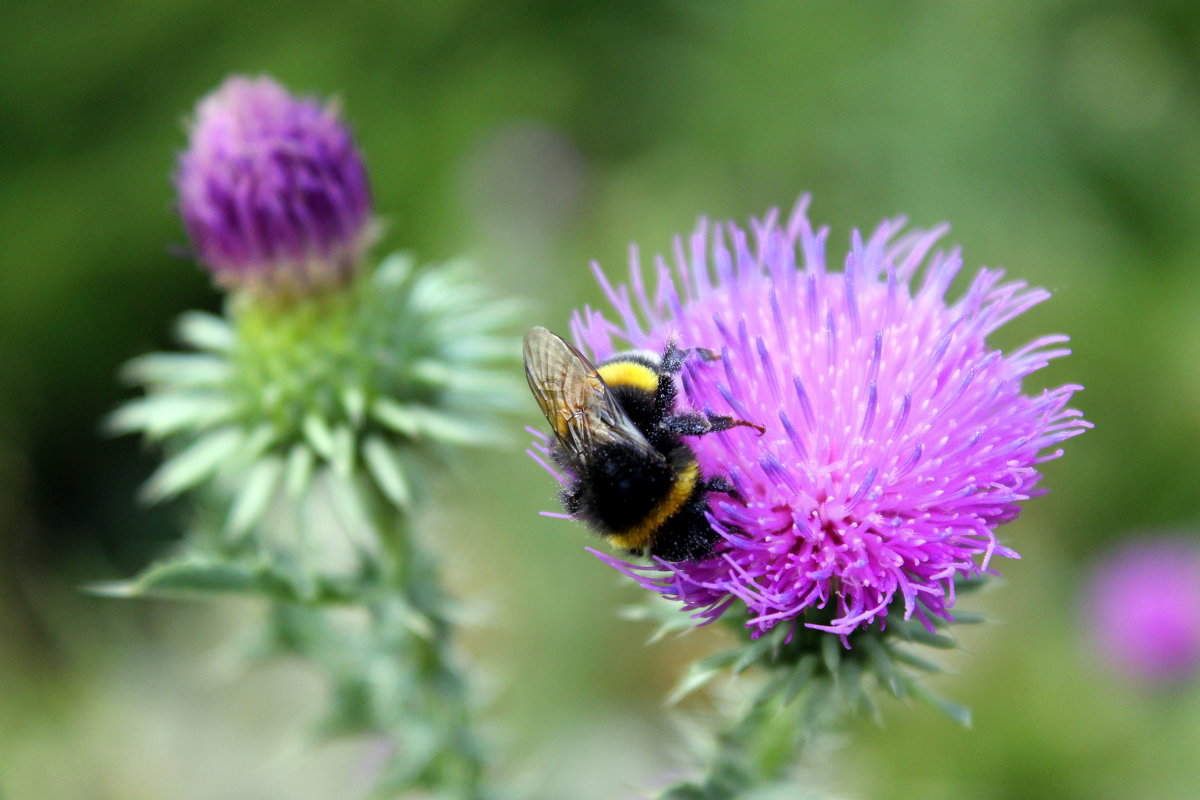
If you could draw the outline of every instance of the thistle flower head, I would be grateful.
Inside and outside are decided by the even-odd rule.
[[[613,286],[596,270],[617,316],[585,308],[571,322],[575,340],[597,361],[628,347],[660,350],[673,337],[681,347],[705,347],[720,354],[719,361],[690,358],[681,375],[681,405],[764,425],[765,436],[745,427],[689,439],[705,476],[726,476],[738,494],[710,496],[710,521],[722,537],[712,556],[701,561],[636,565],[602,554],[604,560],[708,622],[736,609],[755,637],[783,623],[789,631],[800,625],[845,636],[903,615],[927,625],[950,619],[956,580],[981,574],[994,556],[1017,557],[996,539],[995,527],[1018,516],[1019,503],[1037,493],[1038,464],[1061,454],[1056,445],[1089,427],[1067,403],[1078,388],[1072,384],[1030,395],[1022,392],[1022,379],[1067,352],[1064,336],[1044,336],[1008,354],[988,345],[988,335],[1049,296],[1047,292],[1004,280],[1002,271],[982,269],[957,301],[945,295],[962,262],[958,251],[932,251],[944,229],[902,232],[903,220],[885,222],[865,240],[855,232],[842,272],[826,267],[826,229],[812,230],[803,200],[786,221],[771,214],[747,232],[733,225],[712,227],[702,222],[690,239],[676,241],[673,262],[659,258],[648,286],[634,254],[629,286]]]
[[[352,138],[333,105],[294,97],[271,78],[232,76],[198,104],[190,132],[189,146],[180,158],[175,179],[181,215],[198,259],[209,267],[218,282],[228,287],[289,287],[296,290],[342,282],[351,275],[370,238],[372,204],[366,171]]]
[[[1085,594],[1085,609],[1094,646],[1106,662],[1131,679],[1146,683],[1170,683],[1200,674],[1200,543],[1180,537],[1154,539],[1132,542],[1108,554],[1094,570]]]

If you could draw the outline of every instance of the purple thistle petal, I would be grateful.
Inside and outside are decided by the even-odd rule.
[[[635,260],[630,286],[614,286],[594,267],[620,325],[588,308],[572,317],[571,332],[583,351],[599,361],[626,347],[660,350],[672,336],[684,347],[704,347],[722,354],[723,365],[689,361],[681,377],[681,406],[727,414],[768,427],[763,437],[744,427],[689,440],[706,476],[726,476],[741,494],[741,503],[716,498],[709,504],[714,526],[723,536],[712,557],[702,561],[637,565],[601,553],[595,555],[651,590],[678,601],[707,623],[741,602],[756,636],[785,621],[845,636],[859,628],[883,624],[897,599],[905,619],[950,619],[954,578],[981,574],[993,556],[1017,557],[996,542],[994,528],[1018,516],[1018,502],[1038,493],[1036,464],[1062,454],[1052,447],[1092,426],[1066,405],[1079,386],[1069,385],[1030,396],[1022,393],[1021,379],[1067,352],[1063,335],[1042,337],[1008,355],[987,346],[987,334],[1050,296],[1021,282],[1004,283],[1002,271],[981,269],[962,297],[949,303],[944,295],[963,263],[958,251],[932,252],[946,228],[903,233],[903,219],[886,220],[869,238],[854,234],[843,273],[826,270],[826,229],[812,230],[804,197],[784,223],[774,211],[747,233],[737,226],[700,223],[694,234],[674,245],[674,265],[656,260],[654,286],[643,281]]]
[[[349,277],[370,238],[372,203],[366,171],[350,134],[333,106],[291,96],[272,79],[232,76],[198,104],[191,128],[188,149],[181,155],[175,179],[180,213],[198,259],[210,268],[219,283],[226,286],[275,285],[301,287],[338,283]]]

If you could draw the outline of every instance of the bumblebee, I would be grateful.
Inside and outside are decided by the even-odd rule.
[[[661,355],[648,351],[622,352],[593,365],[578,349],[545,328],[535,326],[524,337],[524,364],[529,385],[556,438],[550,456],[572,479],[560,494],[566,512],[581,519],[613,545],[636,555],[651,555],[667,561],[699,560],[710,554],[719,536],[704,516],[710,491],[737,496],[732,485],[723,477],[702,477],[694,452],[682,439],[749,425],[764,433],[763,427],[731,417],[674,411],[677,390],[674,377],[690,352],[669,343]],[[708,360],[718,358],[708,350],[694,351]]]

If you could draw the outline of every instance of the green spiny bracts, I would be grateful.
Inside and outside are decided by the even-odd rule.
[[[877,625],[855,631],[846,638],[811,628],[786,629],[782,625],[756,638],[749,636],[744,619],[728,615],[721,619],[741,642],[691,665],[667,698],[673,704],[719,677],[749,673],[754,692],[733,715],[735,720],[704,745],[709,751],[699,758],[707,764],[705,776],[698,780],[678,783],[655,795],[662,800],[733,800],[752,787],[796,791],[793,774],[799,765],[799,755],[815,738],[847,716],[863,713],[879,721],[881,713],[876,699],[882,691],[901,701],[915,700],[928,705],[965,727],[972,723],[969,709],[936,693],[926,683],[925,676],[943,671],[940,665],[918,653],[917,649],[948,650],[958,648],[957,640],[944,631],[951,623],[938,618],[932,630],[919,622],[897,618],[883,629]],[[654,602],[627,608],[625,617],[658,623],[651,642],[671,634],[682,635],[694,629],[694,622],[666,602]],[[986,578],[957,579],[955,589],[960,596],[987,585]],[[983,617],[956,610],[954,623],[978,623]]]
[[[294,296],[235,293],[229,298],[228,319],[194,311],[181,317],[178,336],[193,352],[145,355],[128,365],[126,376],[147,393],[112,415],[111,426],[118,433],[139,432],[166,445],[173,454],[146,484],[146,498],[153,501],[165,500],[210,481],[231,488],[235,495],[225,528],[237,537],[258,522],[277,496],[300,498],[322,472],[350,485],[363,475],[398,508],[407,508],[413,496],[413,465],[448,445],[492,444],[501,437],[493,422],[500,411],[511,406],[515,384],[511,377],[512,346],[499,332],[513,317],[514,305],[492,300],[455,265],[416,269],[409,258],[398,254],[347,286]]]

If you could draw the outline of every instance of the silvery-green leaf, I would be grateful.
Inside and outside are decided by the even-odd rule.
[[[237,493],[226,523],[226,533],[233,538],[243,534],[258,522],[267,508],[278,485],[283,472],[283,461],[273,456],[260,461],[251,468],[243,484]]]
[[[335,471],[340,475],[347,478],[352,475],[355,463],[355,435],[348,427],[339,426],[332,431],[332,455],[331,460]]]
[[[276,433],[274,426],[268,423],[264,423],[259,426],[246,437],[235,458],[239,464],[249,464],[255,462],[275,443]]]
[[[305,418],[302,424],[303,433],[315,452],[330,463],[334,460],[335,446],[332,432],[323,418],[314,413],[310,413]]]
[[[827,672],[832,675],[836,675],[841,661],[841,650],[842,646],[838,637],[831,635],[822,637],[820,649],[823,663]]]
[[[737,654],[737,658],[732,664],[732,670],[737,673],[743,672],[748,667],[758,661],[775,643],[771,637],[763,636],[757,639],[742,645]]]
[[[244,439],[242,432],[234,428],[226,427],[204,435],[179,454],[171,458],[158,469],[146,484],[142,494],[148,502],[156,502],[172,497],[210,477],[220,466],[238,450]]]
[[[910,682],[909,688],[910,692],[922,701],[944,714],[964,727],[968,728],[972,727],[972,714],[970,709],[962,705],[949,700],[929,690],[918,682]]]
[[[947,635],[932,633],[922,627],[913,626],[906,629],[902,636],[907,639],[928,646],[940,649],[957,649],[957,643],[955,639]]]
[[[690,665],[684,675],[667,696],[666,703],[673,706],[681,699],[710,681],[737,660],[740,652],[737,648],[719,653],[701,660]]]
[[[429,359],[421,359],[411,364],[410,371],[415,379],[429,386],[448,386],[455,380],[455,369],[441,360]]]
[[[361,427],[365,414],[367,401],[364,393],[358,385],[344,387],[341,393],[342,405],[352,423],[355,427]]]
[[[804,690],[808,688],[815,675],[818,664],[818,658],[813,654],[809,653],[799,659],[788,680],[783,699],[785,705],[789,704]]]
[[[865,650],[870,661],[871,668],[880,682],[895,696],[899,698],[904,696],[904,686],[898,678],[895,668],[885,647],[874,636],[867,636],[862,639],[861,643]]]
[[[394,449],[378,436],[368,436],[363,445],[363,454],[366,465],[379,488],[395,505],[402,509],[408,508],[411,503],[411,490],[402,461]]]
[[[624,619],[636,621],[644,620],[656,623],[656,627],[646,644],[652,644],[673,633],[682,635],[695,629],[695,621],[686,614],[680,612],[679,607],[655,594],[654,596],[643,603],[618,609],[618,615]]]
[[[400,434],[411,437],[416,437],[419,433],[418,421],[411,413],[409,408],[387,397],[380,397],[373,402],[371,408],[372,416],[383,425]]]
[[[376,269],[372,277],[374,281],[382,286],[387,285],[397,285],[403,282],[411,273],[413,266],[413,259],[408,253],[394,253],[386,258]]]
[[[115,434],[141,432],[149,439],[156,440],[185,430],[198,430],[228,419],[234,411],[234,405],[226,398],[218,394],[176,393],[165,393],[152,395],[130,401],[108,417],[106,427]]]
[[[449,444],[471,445],[476,444],[482,439],[491,437],[494,433],[479,425],[465,421],[459,418],[425,406],[414,406],[409,409],[409,413],[416,421],[418,436],[436,440]]]
[[[414,608],[409,608],[401,613],[401,619],[406,628],[425,641],[433,641],[435,634],[435,630],[433,624],[427,615]]]
[[[177,334],[181,341],[199,349],[223,353],[231,351],[236,343],[236,334],[223,318],[210,313],[194,311],[189,311],[180,316],[177,326]]]
[[[212,355],[195,353],[154,353],[135,358],[122,369],[125,379],[131,383],[152,384],[165,384],[174,387],[218,387],[227,383],[231,375],[230,362],[225,358]]]
[[[311,449],[303,443],[296,443],[290,450],[287,457],[285,487],[289,496],[294,499],[304,494],[310,484],[313,473],[316,458]]]
[[[861,679],[862,671],[859,662],[852,659],[844,659],[840,668],[834,676],[837,689],[841,694],[847,707],[858,708],[864,693]]]
[[[892,659],[925,672],[935,673],[943,671],[940,666],[913,654],[906,650],[898,647],[891,650],[891,655]]]
[[[370,505],[354,481],[328,479],[331,475],[331,470],[325,470],[318,478],[322,491],[328,499],[331,509],[340,529],[344,532],[357,549],[367,551],[373,547],[373,537],[363,536],[367,531],[374,530]]]
[[[140,596],[164,596],[215,593],[264,593],[274,595],[287,594],[287,588],[270,571],[261,566],[217,561],[195,556],[186,556],[181,559],[153,565],[135,580],[93,584],[87,587],[88,591],[101,595],[127,597]]]

